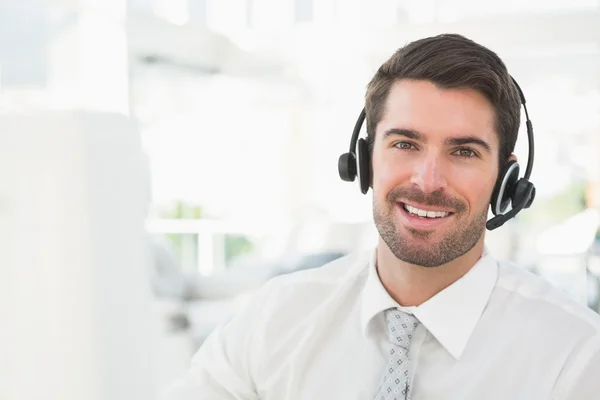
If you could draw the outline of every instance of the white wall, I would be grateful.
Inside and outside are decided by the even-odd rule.
[[[149,244],[144,233],[144,221],[149,198],[147,170],[140,149],[139,138],[132,124],[121,115],[74,113],[30,113],[19,115],[3,115],[0,119],[0,233],[0,322],[0,397],[4,400],[97,400],[154,399],[157,393],[156,356],[159,328],[149,284]]]

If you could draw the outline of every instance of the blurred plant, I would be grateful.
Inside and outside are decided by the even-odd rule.
[[[538,200],[534,201],[532,208],[522,213],[517,217],[522,223],[537,227],[539,229],[544,229],[554,225],[586,209],[586,182],[574,182],[563,191],[551,198],[542,201]]]
[[[191,270],[194,268],[198,255],[197,240],[198,242],[198,235],[193,233],[166,233],[165,237],[168,242],[177,261],[184,269]],[[180,200],[157,207],[155,213],[156,217],[167,219],[201,219],[205,217],[202,206]]]
[[[224,245],[225,259],[226,265],[234,258],[251,253],[255,249],[255,245],[247,236],[243,235],[236,235],[230,234],[225,236],[224,241]]]
[[[157,208],[156,213],[158,218],[175,219],[201,219],[206,217],[204,212],[202,206],[196,204],[188,203],[180,200],[173,203]]]
[[[195,266],[198,255],[197,240],[198,242],[198,235],[193,233],[169,233],[164,236],[171,246],[172,250],[180,265],[185,264],[184,269],[191,269]],[[174,219],[186,219],[199,220],[209,218],[200,205],[179,200],[170,204],[157,208],[155,214],[157,218]],[[224,256],[226,264],[232,259],[252,252],[255,248],[255,244],[246,235],[232,234],[225,234],[223,238],[224,242]]]

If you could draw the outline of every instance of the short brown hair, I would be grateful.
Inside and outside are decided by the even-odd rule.
[[[514,150],[520,124],[520,100],[519,95],[504,63],[495,52],[463,36],[456,34],[442,34],[414,41],[399,49],[381,66],[367,86],[365,109],[367,124],[367,140],[372,150],[375,137],[375,128],[382,118],[387,97],[392,84],[400,79],[423,80],[429,81],[443,89],[472,89],[482,93],[491,103],[496,113],[496,129],[500,142],[499,160],[502,167]]]

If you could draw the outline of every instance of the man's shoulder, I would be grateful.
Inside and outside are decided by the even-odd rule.
[[[352,296],[358,294],[365,280],[370,260],[369,252],[354,252],[329,262],[322,266],[280,275],[270,279],[261,290],[262,302],[265,313],[274,314],[286,313],[291,311],[303,313],[308,312],[321,304],[325,304],[330,298],[342,296]]]
[[[319,267],[301,270],[280,275],[273,278],[269,281],[270,286],[279,287],[290,285],[309,285],[313,284],[320,285],[326,285],[330,284],[337,285],[341,284],[344,280],[357,278],[356,276],[366,272],[369,264],[372,252],[366,251],[357,251],[345,255],[329,262]]]
[[[343,290],[349,284],[366,276],[370,259],[370,252],[359,251],[348,254],[327,263],[319,267],[296,271],[277,276],[269,280],[266,285],[269,287],[270,296],[277,296],[279,299],[290,298],[292,301],[295,296],[303,297],[309,294],[313,297],[319,297],[328,296],[335,291]]]
[[[499,261],[499,274],[497,288],[507,291],[513,298],[515,305],[526,306],[539,312],[538,317],[542,314],[548,315],[556,323],[561,320],[572,325],[573,329],[579,329],[585,331],[594,336],[600,337],[600,315],[586,305],[578,301],[545,278],[524,268],[513,262],[507,261]]]

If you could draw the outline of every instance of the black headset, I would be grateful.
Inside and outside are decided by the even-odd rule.
[[[524,178],[519,178],[520,167],[517,161],[509,161],[504,167],[497,180],[491,197],[490,206],[494,217],[487,221],[486,228],[491,231],[501,226],[507,221],[516,216],[522,209],[530,207],[534,200],[536,191],[534,185],[529,181],[534,159],[534,144],[533,127],[528,114],[525,97],[518,83],[511,76],[512,80],[518,91],[521,103],[525,112],[528,142],[528,159]],[[365,195],[369,189],[371,181],[371,164],[369,147],[366,139],[358,137],[366,116],[364,107],[355,125],[351,139],[349,152],[342,154],[338,160],[338,169],[341,180],[352,182],[358,175],[361,192]],[[513,207],[507,212],[510,204]]]

